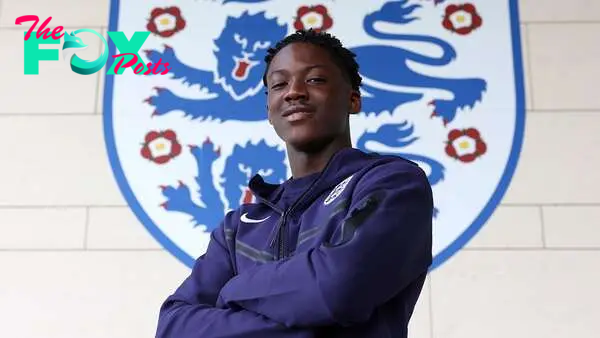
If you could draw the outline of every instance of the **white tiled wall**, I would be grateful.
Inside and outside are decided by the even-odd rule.
[[[63,63],[42,63],[43,73],[34,77],[22,75],[22,49],[17,42],[27,28],[14,26],[15,17],[34,13],[44,18],[50,16],[68,28],[106,29],[109,0],[0,0],[0,68],[0,143],[3,151],[0,180],[0,337],[21,338],[145,338],[153,336],[158,308],[164,297],[186,276],[189,270],[161,248],[134,217],[115,185],[103,144],[101,104],[103,81],[100,74],[84,77],[65,70]],[[520,1],[524,53],[527,78],[527,122],[523,152],[514,180],[505,199],[486,227],[466,248],[431,274],[411,325],[411,338],[591,338],[600,336],[600,69],[600,0],[524,0]],[[86,53],[98,53],[98,46],[94,45]]]

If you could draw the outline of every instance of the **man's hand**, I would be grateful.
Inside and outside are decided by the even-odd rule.
[[[433,202],[431,188],[423,171],[416,166],[403,161],[394,161],[371,169],[360,180],[355,189],[349,214],[341,226],[351,230],[346,241],[317,247],[304,252],[300,252],[285,260],[264,264],[243,272],[229,281],[223,288],[219,296],[218,307],[238,306],[266,316],[289,327],[311,327],[323,325],[348,325],[366,322],[377,308],[405,290],[409,286],[413,286],[412,292],[419,293],[432,258],[432,220]],[[416,301],[413,296],[408,302]]]

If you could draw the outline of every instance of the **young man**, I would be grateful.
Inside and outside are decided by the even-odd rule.
[[[361,112],[361,99],[359,89],[361,81],[354,55],[329,34],[299,31],[283,39],[269,52],[264,80],[268,97],[268,119],[281,139],[286,143],[293,178],[281,184],[269,184],[256,174],[248,184],[259,202],[244,205],[226,215],[219,229],[213,232],[207,252],[198,259],[190,275],[160,309],[157,338],[204,338],[217,337],[280,338],[353,337],[368,338],[407,337],[407,327],[432,259],[432,217],[433,205],[431,188],[423,171],[413,163],[396,157],[364,153],[351,147],[349,114]]]

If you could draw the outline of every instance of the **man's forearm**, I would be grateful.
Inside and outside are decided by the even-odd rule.
[[[313,334],[309,329],[305,330],[290,329],[260,314],[236,307],[221,309],[214,307],[219,292],[222,288],[234,275],[230,260],[225,234],[225,229],[222,227],[212,232],[209,246],[206,253],[197,259],[191,273],[174,292],[165,300],[160,308],[156,338],[184,338],[243,337],[254,338],[313,338]],[[224,218],[226,223],[231,217],[231,213]]]
[[[156,338],[225,338],[229,337],[262,338],[314,338],[314,335],[310,329],[296,329],[287,327],[263,316],[246,310],[220,309],[205,305],[192,305],[174,301],[166,304],[161,310]]]
[[[419,281],[427,271],[431,260],[431,248],[432,196],[423,173],[416,170],[408,171],[404,167],[392,168],[371,174],[380,178],[356,194],[355,203],[344,225],[355,230],[346,240],[332,245],[315,247],[305,252],[300,252],[285,260],[259,265],[234,277],[222,288],[216,306],[231,306],[236,305],[260,314],[289,326],[308,327],[326,325],[351,325],[367,321],[378,308],[410,285]]]

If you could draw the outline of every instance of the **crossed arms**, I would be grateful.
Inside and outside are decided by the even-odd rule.
[[[431,262],[431,228],[433,203],[430,187],[424,174],[418,167],[401,162],[392,162],[374,168],[365,174],[355,189],[350,212],[344,225],[355,227],[351,237],[341,243],[316,247],[283,260],[260,265],[234,276],[223,232],[215,231],[206,254],[199,258],[191,274],[161,308],[156,338],[239,337],[292,337],[305,338],[314,337],[313,331],[316,327],[334,325],[347,326],[365,322],[377,308],[393,297],[425,272]]]

